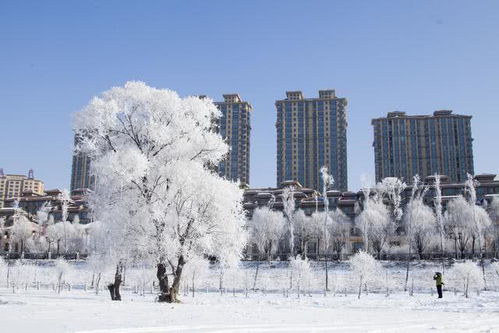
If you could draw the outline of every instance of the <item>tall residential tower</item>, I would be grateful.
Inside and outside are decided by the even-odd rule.
[[[285,180],[295,180],[300,182],[303,186],[322,191],[322,182],[320,170],[323,165],[327,166],[335,181],[333,188],[343,191],[347,191],[347,142],[346,131],[347,127],[346,112],[347,99],[336,97],[334,90],[319,90],[319,98],[304,98],[302,91],[290,91],[286,92],[287,99],[276,101],[277,117],[276,129],[277,133],[277,187]]]
[[[222,114],[217,124],[220,134],[229,146],[229,152],[226,158],[220,162],[218,169],[219,175],[233,181],[240,181],[241,185],[249,185],[249,171],[250,163],[249,159],[250,149],[250,115],[252,111],[252,105],[242,100],[239,94],[224,94],[224,102],[214,102]]]
[[[95,186],[95,182],[94,177],[90,175],[90,171],[91,161],[89,157],[81,152],[73,153],[72,166],[71,179],[71,183],[70,190],[73,191],[77,189],[81,189],[86,188],[93,190]],[[76,146],[78,142],[78,137],[76,134],[74,140],[74,145]]]
[[[413,176],[417,174],[423,178],[436,173],[446,175],[454,182],[460,183],[466,179],[467,173],[474,174],[472,138],[471,129],[471,116],[454,114],[449,110],[436,111],[432,115],[420,115],[410,116],[403,112],[389,112],[386,117],[373,119],[372,124],[374,128],[374,143],[376,182],[386,177],[396,177],[403,178],[407,182],[412,182]]]

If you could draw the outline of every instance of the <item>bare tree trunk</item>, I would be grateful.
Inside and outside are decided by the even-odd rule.
[[[108,289],[110,292],[111,299],[114,301],[121,301],[120,286],[122,282],[122,277],[124,266],[122,262],[120,261],[117,265],[115,275],[114,283],[108,285]]]
[[[169,292],[169,297],[167,301],[167,302],[172,303],[178,303],[179,301],[177,297],[178,296],[181,279],[181,275],[183,270],[183,263],[177,266],[173,282]],[[179,260],[179,262],[184,260],[182,258],[182,255]]]
[[[484,284],[484,290],[487,290],[487,283],[485,271],[485,262],[484,255],[482,252],[480,263],[482,268],[482,272]]]
[[[99,285],[101,278],[101,274],[99,271],[95,285],[95,290],[97,296],[99,293]]]
[[[252,290],[254,291],[256,287],[257,280],[259,271],[260,261],[258,261],[256,269],[253,283],[253,287]]]
[[[9,288],[10,284],[10,266],[8,261],[7,264],[7,269],[6,284],[7,284],[6,287]]]
[[[409,258],[407,260],[407,264],[406,273],[405,282],[404,291],[407,291],[407,286],[409,277],[410,263],[410,252],[409,254]]]
[[[166,265],[160,262],[157,266],[157,276],[159,284],[159,289],[160,293],[158,297],[158,301],[161,302],[167,302],[169,291],[169,286],[168,277],[166,271]]]
[[[59,295],[61,292],[61,288],[62,290],[61,285],[62,277],[63,273],[61,273],[63,272],[59,273],[58,278],[57,291]]]
[[[325,275],[326,273],[325,280],[325,290],[328,291],[329,291],[329,286],[328,269],[328,259],[326,254],[325,261]]]
[[[166,266],[163,264],[158,264],[158,277],[160,283],[160,287],[161,293],[158,299],[159,302],[177,303],[179,302],[178,297],[183,269],[185,262],[183,256],[180,256],[177,262],[177,265],[174,270],[173,275],[174,276],[172,284],[170,288],[168,288],[168,281],[166,273]]]
[[[361,295],[362,287],[363,277],[361,274],[360,279],[360,281],[358,291],[358,299],[360,299]]]

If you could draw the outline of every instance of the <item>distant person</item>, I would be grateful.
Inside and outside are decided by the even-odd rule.
[[[442,274],[439,272],[435,272],[435,274],[433,278],[436,282],[436,286],[438,294],[438,298],[442,298],[443,296],[442,291],[442,287],[444,284],[442,278]]]

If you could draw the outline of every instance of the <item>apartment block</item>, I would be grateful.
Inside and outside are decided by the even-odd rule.
[[[346,191],[348,187],[347,174],[347,139],[346,135],[347,125],[346,112],[347,100],[336,96],[335,90],[320,90],[317,98],[304,98],[302,91],[286,91],[286,99],[276,101],[277,120],[276,124],[277,136],[277,186],[281,186],[284,181],[293,180],[300,182],[304,187],[311,188],[322,192],[322,181],[320,172],[321,166],[327,166],[335,181],[333,188],[342,191]]]

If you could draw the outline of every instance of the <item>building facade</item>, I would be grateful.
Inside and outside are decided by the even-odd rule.
[[[276,101],[277,119],[276,125],[277,135],[277,186],[288,180],[295,180],[308,187],[322,192],[322,181],[320,172],[321,166],[327,166],[335,181],[333,188],[342,191],[346,191],[348,187],[347,180],[347,139],[346,134],[347,124],[346,113],[347,99],[336,97],[334,90],[319,90],[319,98],[304,98],[302,91],[286,91],[286,99]]]
[[[4,201],[10,199],[17,200],[21,197],[23,193],[27,192],[32,193],[39,195],[44,194],[44,185],[43,181],[35,179],[33,170],[29,170],[28,176],[24,175],[16,175],[10,174],[4,175],[3,170],[4,169],[0,169],[0,208],[4,207]]]
[[[378,182],[387,177],[398,177],[409,183],[412,182],[413,176],[417,174],[422,178],[435,174],[444,174],[449,177],[450,181],[459,183],[465,181],[468,173],[474,175],[473,153],[471,127],[471,116],[453,114],[450,110],[435,111],[432,115],[410,116],[403,112],[389,112],[387,117],[372,119],[372,125],[374,129],[374,145],[376,181]]]
[[[219,175],[233,181],[239,181],[241,185],[248,185],[250,180],[249,168],[250,166],[250,129],[251,131],[250,119],[252,108],[251,104],[242,100],[238,94],[225,94],[223,102],[214,102],[222,114],[218,121],[217,127],[220,134],[229,146],[229,151],[226,158],[219,163],[218,169]]]
[[[70,187],[71,191],[77,190],[86,188],[94,190],[95,188],[95,181],[94,176],[91,176],[90,172],[91,162],[90,158],[86,155],[80,152],[77,152],[73,154],[72,164],[71,181]],[[78,137],[79,136],[75,135],[74,142],[75,148],[78,142]]]

